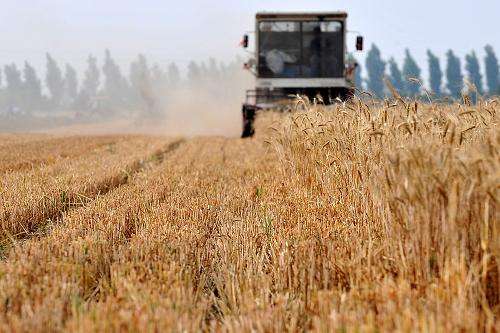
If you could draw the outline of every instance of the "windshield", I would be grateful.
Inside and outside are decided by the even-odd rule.
[[[258,69],[260,77],[277,78],[312,78],[343,77],[344,57],[343,24],[339,21],[325,21],[321,22],[315,21],[261,21],[259,25],[259,64]]]

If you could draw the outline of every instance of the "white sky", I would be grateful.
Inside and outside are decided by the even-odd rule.
[[[473,49],[482,57],[484,44],[490,43],[500,54],[500,0],[329,0],[286,0],[282,1],[270,0],[237,1],[223,0],[187,0],[183,1],[159,0],[0,0],[0,66],[10,62],[21,64],[26,59],[42,70],[45,63],[44,53],[50,51],[60,63],[69,62],[81,69],[88,54],[92,53],[102,59],[104,48],[109,48],[117,61],[128,71],[128,63],[139,52],[146,54],[150,60],[166,65],[171,61],[176,61],[181,67],[191,60],[204,60],[210,56],[225,60],[233,59],[236,54],[245,55],[238,45],[241,35],[248,30],[253,30],[255,11],[270,10],[346,10],[349,14],[348,29],[359,31],[365,36],[367,48],[374,41],[381,49],[384,57],[394,56],[398,60],[402,58],[405,47],[409,47],[426,73],[427,66],[425,53],[428,47],[440,55],[443,62],[445,50],[452,48],[461,56]],[[354,32],[350,37],[350,47],[354,46]]]

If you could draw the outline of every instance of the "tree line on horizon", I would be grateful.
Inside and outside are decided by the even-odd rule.
[[[226,64],[211,58],[206,62],[197,63],[191,60],[184,79],[179,68],[173,61],[165,69],[157,64],[150,64],[144,55],[140,54],[131,63],[126,74],[113,58],[110,51],[106,49],[102,65],[98,64],[98,59],[92,55],[88,56],[86,63],[86,68],[80,80],[74,67],[70,64],[60,65],[51,54],[46,53],[46,67],[44,81],[29,62],[24,62],[24,66],[20,68],[14,63],[3,66],[0,70],[0,113],[31,113],[63,110],[86,111],[90,110],[121,111],[133,109],[146,110],[153,108],[152,104],[168,90],[184,85],[196,85],[207,81],[230,77],[241,71],[243,60],[238,57],[233,61]]]
[[[220,80],[232,80],[242,72],[243,60],[238,57],[227,65],[212,58],[205,62],[190,62],[184,77],[176,63],[170,63],[165,69],[157,64],[150,64],[144,55],[139,55],[131,63],[128,70],[125,74],[107,49],[100,66],[96,57],[91,55],[87,58],[85,70],[81,79],[73,66],[69,64],[61,66],[52,55],[46,53],[46,70],[43,82],[32,65],[26,61],[21,69],[14,63],[0,67],[0,114],[7,112],[20,112],[27,113],[63,110],[85,111],[92,110],[151,110],[157,98],[163,98],[166,92],[182,85],[192,86],[204,82],[220,82]],[[499,72],[499,64],[493,48],[489,45],[485,47],[486,55],[484,59],[484,78],[481,72],[480,62],[474,51],[465,56],[465,77],[462,71],[462,61],[450,49],[446,55],[446,65],[444,70],[439,58],[429,50],[427,54],[428,60],[429,82],[425,89],[421,77],[422,70],[407,48],[401,68],[392,56],[387,62],[383,59],[379,48],[373,44],[367,55],[364,69],[360,65],[356,71],[356,83],[359,89],[369,91],[381,98],[387,95],[388,91],[384,81],[386,78],[403,96],[418,97],[428,91],[438,98],[447,97],[459,99],[464,89],[464,78],[473,85],[480,95],[500,95]],[[366,70],[366,78],[361,77]]]
[[[446,63],[443,69],[440,59],[431,50],[427,50],[428,85],[424,85],[421,75],[422,71],[408,48],[405,52],[405,56],[401,67],[392,56],[388,61],[382,59],[381,50],[374,43],[368,52],[364,68],[367,74],[365,79],[361,74],[362,70],[360,65],[356,73],[356,85],[361,90],[366,90],[381,98],[389,93],[384,80],[387,79],[391,84],[403,97],[418,97],[428,91],[438,98],[448,97],[454,99],[459,99],[464,91],[468,89],[466,81],[473,86],[478,95],[500,95],[499,63],[493,47],[489,45],[485,46],[486,55],[483,60],[484,66],[484,77],[481,71],[480,61],[474,50],[465,56],[465,73],[463,72],[461,59],[450,49],[446,54]]]

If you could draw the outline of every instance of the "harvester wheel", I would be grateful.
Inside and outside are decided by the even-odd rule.
[[[257,108],[254,106],[245,104],[242,108],[243,125],[243,129],[241,137],[244,138],[248,138],[253,136],[255,132],[254,126],[254,122],[256,114]]]

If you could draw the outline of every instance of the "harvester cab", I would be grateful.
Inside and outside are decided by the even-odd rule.
[[[324,103],[332,103],[339,98],[344,101],[354,94],[354,76],[357,64],[347,56],[346,39],[346,26],[347,12],[325,12],[323,13],[258,13],[256,17],[255,38],[255,50],[251,59],[245,64],[245,68],[252,72],[256,78],[256,84],[255,89],[246,91],[246,100],[242,107],[243,121],[243,138],[253,136],[254,132],[253,124],[258,111],[278,108],[282,105],[286,105],[290,98],[297,95],[306,96],[312,99],[320,95]],[[360,52],[363,48],[363,37],[359,36],[356,39],[356,49]],[[246,49],[249,45],[249,36],[245,35],[241,44]]]

